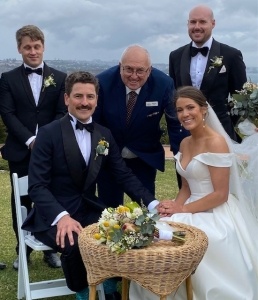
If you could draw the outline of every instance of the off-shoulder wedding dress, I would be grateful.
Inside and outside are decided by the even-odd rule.
[[[188,213],[179,213],[161,219],[176,222],[180,222],[195,226],[202,230],[207,234],[209,243],[208,248],[201,262],[192,278],[194,300],[258,300],[258,272],[257,268],[258,260],[258,251],[257,247],[258,231],[254,237],[251,232],[255,232],[254,228],[246,224],[245,217],[242,213],[242,209],[237,198],[233,194],[229,194],[227,202],[209,211],[194,214]],[[221,167],[231,167],[235,157],[235,153],[203,153],[194,157],[184,170],[180,163],[182,153],[178,153],[175,157],[177,170],[181,176],[185,177],[189,184],[191,195],[187,202],[192,202],[197,200],[212,192],[213,187],[208,166]],[[131,282],[130,289],[130,300],[152,300],[159,299],[159,297],[141,287],[134,282]],[[183,283],[174,294],[167,297],[170,300],[186,300],[186,296],[184,284]]]

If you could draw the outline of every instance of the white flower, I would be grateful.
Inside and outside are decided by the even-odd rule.
[[[105,156],[108,155],[109,151],[109,143],[105,140],[104,136],[98,143],[97,148],[96,146],[96,150],[95,161],[98,155],[103,155]]]
[[[213,57],[211,60],[210,58],[211,64],[211,65],[208,70],[208,74],[211,70],[212,69],[216,67],[220,67],[222,64],[223,56],[217,56]]]
[[[42,93],[45,89],[46,88],[52,85],[55,86],[56,86],[56,84],[54,80],[54,75],[52,74],[50,75],[44,79]]]

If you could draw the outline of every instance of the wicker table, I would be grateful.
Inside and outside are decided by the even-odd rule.
[[[165,300],[167,295],[175,291],[184,280],[188,280],[187,284],[188,288],[188,299],[192,299],[192,294],[189,288],[191,275],[195,270],[199,264],[208,246],[208,240],[206,234],[202,231],[192,226],[180,223],[169,222],[171,225],[178,230],[186,231],[186,240],[184,244],[180,244],[176,242],[162,240],[154,242],[148,247],[140,249],[132,249],[120,255],[110,252],[107,246],[103,244],[99,245],[92,235],[98,231],[97,224],[93,224],[85,228],[79,236],[79,244],[80,250],[87,272],[87,277],[90,289],[90,296],[89,300],[95,300],[96,294],[96,285],[109,278],[116,277],[122,277],[122,300],[128,300],[128,280],[133,280],[143,287],[160,296],[160,300]]]

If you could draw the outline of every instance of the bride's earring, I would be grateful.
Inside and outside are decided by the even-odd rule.
[[[184,125],[180,124],[181,127],[179,131],[182,132],[182,126]]]
[[[204,129],[206,125],[205,122],[205,115],[203,115],[203,127]]]

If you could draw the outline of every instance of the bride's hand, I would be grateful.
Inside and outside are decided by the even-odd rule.
[[[258,132],[258,128],[256,126],[255,131]]]
[[[183,206],[178,204],[176,201],[170,200],[162,200],[157,207],[158,213],[159,213],[161,217],[167,217],[172,215],[175,213],[182,213],[183,211]]]

